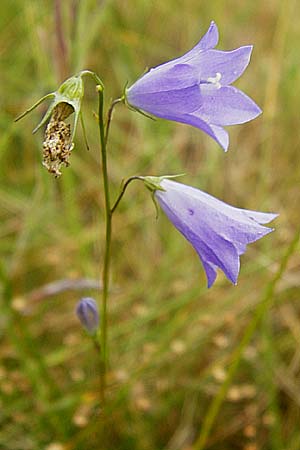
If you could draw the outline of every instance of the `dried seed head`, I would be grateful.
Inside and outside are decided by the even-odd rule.
[[[47,123],[43,145],[43,164],[47,169],[51,173],[57,177],[61,175],[61,165],[68,166],[70,155],[74,147],[73,139],[76,132],[79,118],[81,122],[86,146],[88,147],[83,119],[81,112],[81,104],[84,94],[84,90],[83,77],[87,75],[92,76],[97,85],[97,89],[103,89],[103,84],[101,80],[95,73],[88,70],[83,70],[63,82],[56,91],[47,94],[41,98],[33,105],[15,119],[17,121],[24,117],[46,100],[51,100],[49,107],[39,123],[32,132],[35,133]],[[67,124],[65,120],[74,112],[74,119],[72,125]]]
[[[68,166],[70,154],[74,147],[74,143],[72,141],[71,124],[66,124],[64,120],[74,112],[74,107],[65,102],[59,102],[53,109],[50,120],[45,131],[45,136],[43,144],[43,164],[49,172],[54,174],[56,178],[61,175],[60,169],[62,165]]]
[[[34,128],[33,133],[37,132],[41,127],[47,124],[43,146],[43,165],[52,173],[57,177],[61,175],[60,169],[62,165],[68,166],[70,154],[74,147],[73,140],[76,130],[81,110],[81,102],[84,94],[83,75],[90,74],[96,76],[91,72],[87,71],[83,71],[78,74],[69,78],[63,82],[57,91],[48,94],[43,97],[27,110],[15,119],[18,120],[25,116],[32,111],[45,100],[50,99],[52,100],[47,110],[39,124]],[[71,114],[74,113],[74,121],[72,126],[64,122]]]

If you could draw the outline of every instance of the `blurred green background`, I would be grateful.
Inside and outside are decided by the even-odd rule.
[[[0,151],[1,316],[0,325],[0,449],[21,450],[236,450],[300,450],[300,358],[299,193],[300,13],[297,0],[229,1],[173,0],[3,1],[0,19],[1,84]],[[105,82],[107,101],[120,96],[126,82],[133,83],[145,69],[185,53],[200,39],[213,19],[219,25],[220,49],[231,49],[248,44],[255,44],[251,64],[237,84],[261,106],[265,114],[246,125],[230,127],[230,149],[226,155],[207,135],[191,127],[159,120],[153,121],[117,105],[109,143],[109,165],[113,194],[117,194],[122,178],[137,174],[187,173],[182,181],[200,188],[238,207],[281,213],[274,224],[276,231],[250,247],[243,257],[238,286],[234,288],[220,272],[214,287],[207,291],[204,271],[193,249],[161,213],[158,220],[148,192],[138,183],[131,185],[115,216],[109,321],[110,370],[108,401],[104,412],[99,405],[99,371],[97,354],[73,312],[80,296],[101,297],[97,286],[102,267],[104,224],[102,181],[100,176],[98,132],[94,114],[98,105],[93,82],[87,79],[83,107],[90,150],[86,151],[80,126],[77,133],[70,168],[64,169],[61,179],[55,179],[41,166],[42,132],[31,134],[45,109],[44,105],[17,124],[12,120],[47,92],[52,91],[67,77],[83,69],[95,70]],[[47,284],[55,283],[54,294]]]

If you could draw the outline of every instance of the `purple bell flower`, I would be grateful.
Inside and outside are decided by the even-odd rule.
[[[211,22],[209,29],[197,45],[183,56],[153,68],[134,83],[125,93],[126,102],[134,108],[164,119],[185,123],[201,129],[218,142],[225,151],[228,149],[229,140],[228,133],[224,130],[223,126],[245,123],[255,118],[261,113],[261,109],[246,95],[235,87],[229,85],[240,77],[248,65],[253,46],[244,46],[231,51],[214,50],[219,38],[218,29],[215,23]]]
[[[81,299],[78,303],[76,307],[76,313],[80,322],[85,329],[89,334],[94,334],[97,330],[99,323],[99,318],[98,307],[96,301],[90,297],[86,297]]]
[[[240,267],[240,255],[244,253],[247,245],[261,238],[274,230],[261,225],[269,222],[278,216],[277,214],[258,212],[234,207],[227,204],[198,189],[179,183],[163,177],[145,177],[146,183],[151,190],[155,190],[155,196],[161,207],[167,216],[174,225],[194,247],[200,258],[205,270],[208,282],[208,287],[212,286],[216,278],[216,271],[219,267],[232,283],[236,285]]]

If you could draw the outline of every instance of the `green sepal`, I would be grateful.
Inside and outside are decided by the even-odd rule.
[[[47,99],[53,98],[55,97],[55,93],[50,93],[44,96],[40,99],[33,105],[29,108],[14,119],[15,123],[24,117],[32,111],[44,101]]]
[[[184,174],[177,174],[175,175],[165,175],[157,177],[158,176],[146,176],[140,177],[144,182],[145,186],[152,192],[155,193],[156,190],[166,191],[165,190],[161,185],[161,182],[165,179],[170,179],[175,178],[186,175]]]
[[[80,114],[81,107],[81,103],[84,93],[84,89],[82,77],[83,73],[79,74],[71,77],[64,81],[57,91],[50,93],[46,95],[40,99],[31,107],[23,113],[16,118],[15,121],[19,120],[25,116],[33,110],[44,101],[48,99],[52,99],[52,100],[47,111],[40,122],[32,132],[35,133],[49,120],[54,109],[58,104],[62,103],[66,103],[70,105],[75,112],[75,116],[72,137],[73,138],[77,125]]]
[[[142,180],[143,180],[146,188],[151,191],[151,197],[155,207],[156,213],[156,219],[158,218],[159,210],[157,202],[155,195],[156,190],[165,191],[163,192],[167,191],[161,186],[161,182],[165,179],[170,179],[179,177],[185,175],[183,174],[178,174],[176,175],[166,175],[158,177],[156,176],[142,176],[138,178]]]
[[[135,112],[137,112],[146,117],[154,121],[157,119],[153,116],[136,107],[132,106],[128,101],[127,96],[127,84],[129,83],[126,83],[124,87],[123,94],[121,98],[125,105],[129,109]]]
[[[57,91],[52,94],[54,98],[49,107],[47,111],[41,121],[33,131],[35,133],[47,122],[51,115],[55,107],[60,103],[66,103],[70,105],[73,109],[75,113],[74,126],[73,125],[72,141],[76,130],[81,109],[81,103],[84,93],[84,89],[83,82],[81,74],[68,78],[62,85],[61,85]]]

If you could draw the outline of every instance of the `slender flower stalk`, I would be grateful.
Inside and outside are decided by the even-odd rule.
[[[101,317],[100,323],[101,331],[100,346],[101,344],[101,398],[103,402],[105,400],[106,378],[107,365],[108,361],[107,348],[107,304],[109,288],[109,278],[111,251],[112,216],[110,202],[110,194],[108,174],[107,163],[107,154],[106,147],[107,137],[105,132],[104,113],[104,89],[103,85],[98,85],[97,88],[99,99],[98,121],[100,138],[101,150],[102,171],[105,203],[105,219],[106,225],[105,248],[102,278],[103,287],[102,294]]]
[[[111,209],[111,213],[113,214],[117,208],[125,193],[128,186],[131,182],[135,180],[139,180],[144,181],[144,177],[140,176],[133,176],[129,178],[124,182],[122,184],[120,192],[116,200]]]
[[[109,132],[111,122],[112,118],[113,111],[116,105],[119,103],[124,101],[124,97],[120,97],[122,98],[115,99],[111,104],[108,111],[107,116],[105,131],[105,137],[106,143],[107,143]]]

